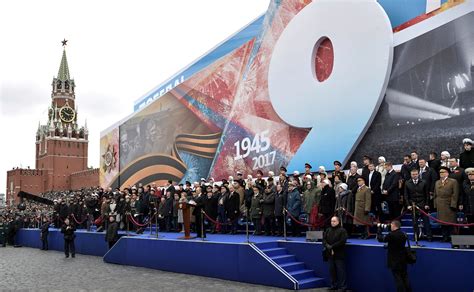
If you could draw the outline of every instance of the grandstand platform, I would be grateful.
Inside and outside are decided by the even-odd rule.
[[[321,259],[322,243],[307,242],[303,237],[285,239],[281,237],[261,236],[250,236],[248,244],[245,234],[230,235],[208,234],[205,240],[198,238],[187,240],[179,239],[184,233],[159,233],[158,239],[155,233],[150,234],[149,230],[143,234],[126,236],[125,232],[121,232],[122,237],[111,250],[107,250],[107,245],[104,239],[105,233],[77,231],[76,248],[78,254],[102,256],[107,263],[137,266],[179,273],[183,273],[290,289],[304,289],[329,286],[329,276],[327,264]],[[424,279],[420,281],[412,281],[413,291],[473,291],[474,281],[472,277],[474,257],[474,250],[452,249],[450,243],[420,241],[423,247],[416,247],[418,259],[417,263],[409,268],[410,279]],[[363,240],[359,239],[348,239],[347,260],[348,286],[354,291],[394,291],[392,275],[386,267],[386,249],[374,239]],[[21,229],[17,237],[17,243],[24,246],[40,248],[39,229]],[[58,229],[51,229],[49,239],[50,249],[63,251],[63,236]],[[445,281],[445,279],[457,279],[452,281]]]

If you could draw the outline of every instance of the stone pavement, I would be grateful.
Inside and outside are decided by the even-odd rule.
[[[190,275],[173,273],[143,268],[110,264],[104,263],[101,257],[89,256],[78,254],[75,259],[65,258],[63,252],[51,251],[43,251],[26,247],[18,248],[8,247],[0,249],[0,290],[47,291],[286,291],[276,288]],[[326,289],[313,289],[304,291],[326,291]]]

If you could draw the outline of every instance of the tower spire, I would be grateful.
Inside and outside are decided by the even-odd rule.
[[[70,80],[70,77],[68,65],[65,48],[64,47],[60,65],[57,78],[62,81],[65,81]]]

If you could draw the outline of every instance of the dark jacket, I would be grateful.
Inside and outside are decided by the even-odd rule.
[[[319,212],[327,216],[331,216],[335,209],[335,205],[336,201],[335,196],[335,191],[329,185],[325,185],[321,192],[320,205]]]
[[[105,237],[105,241],[108,242],[115,242],[119,239],[118,232],[119,227],[118,222],[114,221],[114,222],[108,224],[108,225]]]
[[[348,174],[347,181],[348,188],[354,195],[356,192],[358,187],[357,183],[357,179],[360,177],[362,177],[357,173],[353,175]]]
[[[173,198],[169,197],[171,198],[166,198],[164,204],[163,213],[164,211],[164,216],[172,216],[173,214]]]
[[[467,214],[473,214],[474,216],[474,182],[470,182],[469,180],[465,180],[463,184],[463,188],[465,196],[464,199],[463,205]]]
[[[400,171],[400,175],[404,181],[408,181],[411,177],[411,171],[413,168],[412,162],[408,164],[403,164]]]
[[[63,224],[61,228],[61,233],[65,234],[64,235],[64,240],[74,240],[75,236],[74,232],[75,232],[76,229],[74,225],[72,224],[69,225],[70,228],[68,230],[68,225],[64,224]]]
[[[411,206],[413,202],[419,207],[423,209],[425,205],[429,205],[429,198],[428,189],[427,185],[425,181],[419,179],[416,185],[412,179],[411,179],[405,183],[405,189],[404,193],[405,199],[407,206]]]
[[[433,168],[429,167],[424,168],[426,169],[421,169],[420,167],[420,171],[419,178],[426,182],[428,192],[431,193],[435,192],[434,191],[434,187],[435,183],[439,178],[436,172]]]
[[[287,207],[286,206],[287,197],[287,193],[286,192],[282,190],[281,192],[276,192],[275,195],[274,215],[277,216],[283,216],[283,208]]]
[[[336,204],[335,208],[338,209],[338,215],[341,220],[342,224],[352,224],[353,222],[352,218],[348,215],[341,209],[339,208],[344,208],[348,213],[354,214],[354,207],[355,203],[353,194],[350,190],[346,190],[341,192],[336,200]]]
[[[449,175],[449,177],[454,179],[458,182],[459,190],[459,194],[458,203],[459,205],[463,203],[465,199],[464,189],[462,188],[464,181],[468,179],[467,175],[464,168],[457,167],[454,169],[452,169]]]
[[[64,219],[68,217],[70,215],[70,211],[68,206],[65,204],[60,204],[59,208],[58,206],[58,211],[60,218]]]
[[[368,184],[369,175],[370,171],[368,168],[368,166],[364,166],[362,167],[362,171],[361,175],[364,179],[366,184]]]
[[[240,210],[240,197],[238,193],[234,191],[235,192],[230,193],[226,200],[224,202],[225,209],[227,217],[231,220],[233,220],[239,216]]]
[[[208,216],[214,219],[217,218],[218,200],[219,194],[212,194],[212,196],[207,198],[205,202],[204,210]]]
[[[323,248],[326,248],[328,251],[328,257],[333,258],[336,260],[340,260],[344,259],[345,255],[345,248],[348,235],[345,229],[339,226],[335,227],[331,227],[326,230],[323,235]],[[332,255],[331,251],[334,251],[334,255]]]
[[[438,173],[440,169],[441,165],[441,161],[439,159],[435,159],[433,160],[429,160],[428,163],[429,167],[433,169],[436,172],[434,173]]]
[[[167,189],[166,187],[165,194],[169,191],[171,193],[171,197],[173,197],[176,192],[176,188],[172,185],[170,185]]]
[[[251,206],[251,202],[254,192],[253,193],[253,188],[247,188],[249,189],[245,189],[244,194],[244,203],[248,210]]]
[[[370,188],[373,193],[374,191],[374,195],[378,195],[377,196],[381,194],[381,187],[382,177],[381,173],[375,170],[374,170],[369,185],[369,178],[370,172],[369,175],[367,177],[366,183]]]
[[[262,215],[262,209],[263,195],[261,194],[254,194],[251,201],[250,214],[251,219],[260,219]]]
[[[256,179],[255,182],[256,185],[259,186],[262,191],[263,193],[263,191],[266,187],[267,186],[267,182],[263,179]]]
[[[465,150],[465,151],[460,154],[460,167],[466,169],[472,167],[474,167],[474,150],[468,151]]]
[[[301,197],[299,192],[297,188],[292,189],[294,190],[288,192],[287,199],[287,205],[286,207],[288,211],[293,217],[298,218],[301,212]]]
[[[49,234],[49,228],[50,222],[46,222],[42,224],[40,228],[40,236],[41,240],[42,240],[46,239]]]
[[[270,190],[268,193],[266,191],[263,195],[263,216],[266,217],[272,217],[274,216],[275,204],[275,194],[274,192]]]
[[[399,201],[400,192],[399,189],[399,174],[394,170],[390,171],[392,172],[387,172],[383,185],[382,190],[385,190],[389,193],[383,198],[389,201]]]
[[[407,238],[405,234],[399,229],[392,231],[388,234],[384,236],[381,232],[381,229],[378,230],[377,237],[378,241],[381,242],[387,243],[387,264],[390,269],[398,270],[402,269],[406,269],[407,262],[406,261],[406,249],[405,247]]]
[[[196,204],[194,207],[194,209],[192,215],[199,217],[201,216],[201,210],[203,210],[205,206],[205,204],[207,197],[205,194],[201,194],[200,196],[194,197],[194,200]]]

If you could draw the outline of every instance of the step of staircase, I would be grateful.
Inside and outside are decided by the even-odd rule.
[[[324,278],[318,278],[314,270],[308,269],[305,263],[297,260],[295,255],[290,254],[287,248],[279,246],[278,242],[266,242],[257,244],[255,245],[273,261],[297,281],[299,289],[319,288],[327,286],[326,285]]]
[[[319,288],[324,287],[326,286],[325,281],[323,278],[316,277],[313,277],[309,278],[298,281],[300,291],[302,289]]]
[[[289,274],[299,281],[299,280],[303,280],[309,278],[315,277],[316,276],[314,270],[304,269],[302,270],[298,270],[289,272]]]
[[[295,262],[296,261],[296,257],[295,256],[290,254],[285,254],[287,255],[282,255],[270,257],[273,261],[279,265],[282,264],[291,262]]]
[[[264,253],[270,257],[275,256],[281,255],[285,255],[288,254],[286,248],[277,248],[279,247],[275,248],[261,249]]]
[[[400,229],[404,232],[412,232],[413,234],[414,230],[413,226],[401,226],[401,227]]]
[[[259,243],[255,244],[260,250],[274,248],[278,248],[279,246],[278,247],[278,242],[272,241],[274,242],[267,242]]]
[[[301,270],[305,268],[305,263],[303,262],[291,262],[289,263],[281,264],[280,267],[282,267],[285,271],[290,272],[298,270]]]

